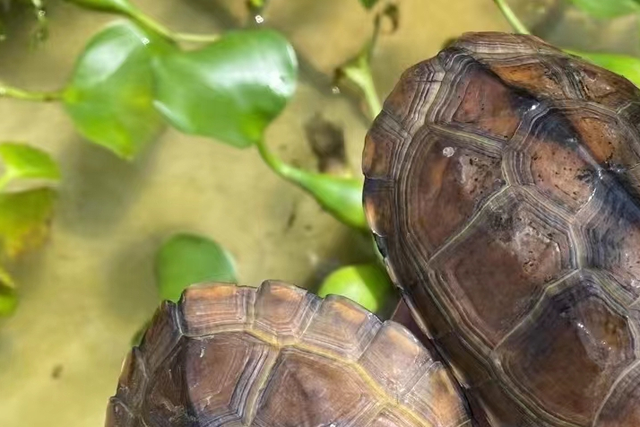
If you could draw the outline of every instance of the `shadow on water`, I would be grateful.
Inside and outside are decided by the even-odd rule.
[[[156,140],[152,141],[134,161],[125,161],[101,147],[86,142],[80,137],[66,145],[60,156],[61,169],[66,173],[61,190],[61,204],[57,214],[60,225],[66,231],[92,238],[96,238],[110,233],[119,225],[122,218],[126,215],[132,204],[139,199],[145,179],[149,177],[149,169],[153,166],[157,153],[161,150],[164,139],[161,134]]]
[[[148,312],[149,317],[158,305],[158,299],[154,271],[154,259],[157,249],[170,232],[160,232],[153,235],[141,236],[123,247],[106,262],[105,269],[106,281],[104,281],[104,303],[108,310],[116,314],[119,320],[133,325],[139,320],[141,312]]]

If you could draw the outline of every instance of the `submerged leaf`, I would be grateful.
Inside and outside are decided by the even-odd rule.
[[[359,179],[348,178],[319,173],[309,172],[291,167],[287,167],[286,173],[288,178],[310,193],[323,208],[339,220],[349,226],[360,229],[368,230],[368,227],[363,208],[362,199],[363,181]]]
[[[570,0],[575,6],[596,18],[612,18],[629,14],[640,12],[640,3],[636,0]]]
[[[238,147],[247,147],[258,142],[261,138],[265,129],[274,118],[278,116],[296,89],[297,63],[293,48],[281,34],[272,30],[244,30],[227,33],[219,40],[199,50],[186,52],[180,50],[176,47],[158,56],[154,62],[154,68],[157,81],[156,106],[176,128],[186,133],[211,137]]]
[[[39,247],[48,236],[50,222],[56,197],[55,190],[48,188],[41,188],[17,193],[8,193],[0,194],[0,255],[12,259],[24,252]]]
[[[166,300],[177,301],[185,288],[196,283],[209,282],[226,282],[233,283],[237,282],[235,264],[233,258],[224,248],[214,241],[205,237],[189,234],[177,234],[164,243],[157,255],[155,268],[158,287],[161,299]]]
[[[385,271],[377,264],[361,264],[357,265],[347,266],[339,269],[330,274],[323,282],[318,291],[319,297],[325,297],[331,294],[342,295],[356,302],[370,311],[376,313],[386,308],[385,306],[394,289],[394,287]]]
[[[2,143],[0,146],[0,158],[4,166],[5,172],[2,181],[3,186],[13,179],[45,179],[57,181],[60,177],[60,173],[57,165],[48,153],[27,145],[16,143]]]
[[[161,117],[153,106],[153,77],[150,61],[150,45],[164,43],[152,38],[133,24],[122,22],[108,27],[92,39],[79,58],[71,81],[65,92],[63,100],[67,110],[79,131],[89,140],[107,148],[123,158],[131,159],[157,134],[162,125]]]

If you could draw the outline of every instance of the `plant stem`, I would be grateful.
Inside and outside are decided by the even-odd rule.
[[[520,20],[516,15],[508,4],[506,0],[494,0],[494,2],[500,10],[505,18],[513,28],[518,34],[524,34],[529,35],[530,33],[526,26]]]
[[[172,38],[177,41],[191,42],[198,43],[212,43],[220,39],[220,36],[216,34],[201,34],[179,33],[172,33]]]
[[[52,92],[28,91],[13,87],[9,86],[0,86],[0,97],[8,97],[18,99],[33,101],[45,102],[58,101],[62,98],[62,91]]]
[[[263,138],[257,144],[258,151],[261,157],[265,162],[276,174],[289,181],[295,182],[292,178],[293,172],[295,168],[285,163],[273,154],[268,148]]]
[[[130,18],[143,27],[157,33],[165,38],[170,40],[174,40],[173,33],[166,27],[160,23],[156,21],[141,11],[135,8],[130,8],[132,9],[127,11],[127,14]]]
[[[129,17],[142,26],[152,31],[161,35],[161,36],[174,42],[182,42],[210,43],[218,40],[221,36],[214,34],[195,34],[174,32],[160,23],[156,21],[141,11],[136,9],[134,9],[127,12]]]
[[[360,88],[363,92],[370,114],[372,121],[379,114],[382,109],[382,105],[377,93],[368,59],[368,55],[362,54],[358,59],[356,65],[354,66],[345,67],[343,71],[345,76]]]
[[[273,172],[282,178],[306,191],[309,191],[305,184],[306,179],[308,179],[307,173],[304,171],[288,164],[282,161],[269,150],[263,139],[256,144],[261,157]]]

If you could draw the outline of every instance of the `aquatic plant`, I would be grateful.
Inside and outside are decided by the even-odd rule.
[[[277,174],[312,195],[324,209],[349,226],[365,231],[366,223],[361,203],[363,178],[304,170],[283,162],[270,150],[264,137],[265,130],[284,108],[296,90],[298,67],[295,51],[285,37],[275,30],[263,27],[259,12],[268,5],[263,1],[252,0],[248,4],[255,17],[247,27],[219,34],[189,34],[175,32],[154,20],[127,0],[66,0],[78,6],[119,15],[126,19],[107,25],[89,41],[79,56],[66,86],[59,90],[46,92],[27,91],[11,86],[0,86],[0,95],[23,100],[61,103],[80,134],[89,142],[100,146],[127,161],[136,158],[168,125],[186,134],[203,136],[242,149],[255,148],[267,165]],[[0,212],[0,262],[7,263],[17,256],[16,241],[26,250],[44,242],[55,199],[55,183],[59,178],[57,167],[48,155],[32,147],[4,144],[0,154],[5,163],[5,174],[0,183],[20,178],[48,178],[46,186],[23,192],[8,192],[0,202],[5,209]],[[178,289],[196,281],[235,277],[234,264],[222,262],[230,256],[223,249],[211,250],[218,244],[205,238],[177,236],[159,251],[177,256],[159,256],[158,277],[161,298],[172,298],[179,294]],[[362,89],[372,117],[380,110],[380,104],[370,72],[368,56],[378,34],[380,17],[392,14],[393,8],[389,6],[376,15],[376,29],[373,39],[354,60],[347,63],[336,74],[336,84],[349,80]],[[15,282],[4,268],[0,273],[0,314],[9,314],[16,306]],[[38,157],[48,161],[48,176],[20,173],[15,164],[36,170]],[[379,268],[382,279],[375,282],[388,288],[375,292],[384,294],[392,288]],[[365,285],[352,274],[345,288]],[[31,195],[27,208],[18,203],[18,195]],[[196,269],[192,261],[201,256],[208,261]],[[31,215],[23,215],[25,209],[34,209]],[[363,2],[368,9],[377,2]],[[166,271],[174,271],[168,281]],[[3,226],[10,218],[13,222]]]
[[[254,149],[274,173],[305,191],[338,220],[357,230],[367,231],[361,200],[363,177],[305,170],[286,163],[270,150],[264,135],[271,122],[281,113],[297,89],[298,65],[295,51],[285,37],[277,31],[265,27],[262,13],[269,3],[264,0],[247,0],[253,18],[246,27],[219,34],[193,34],[176,32],[153,19],[127,0],[65,0],[78,6],[121,16],[123,20],[107,25],[86,44],[65,87],[51,92],[35,92],[9,86],[0,86],[0,96],[38,102],[57,102],[62,104],[78,131],[88,142],[99,146],[128,162],[140,155],[168,125],[186,134],[203,136],[242,149]],[[62,173],[50,155],[23,143],[7,142],[0,145],[0,159],[4,168],[0,176],[0,315],[8,315],[17,307],[16,285],[6,266],[25,251],[36,248],[46,240],[49,223],[54,212],[57,184]],[[159,297],[174,300],[185,286],[198,281],[236,279],[236,265],[231,255],[210,237],[180,234],[168,239],[159,250],[156,262]],[[370,60],[381,32],[381,22],[387,18],[395,29],[398,25],[398,8],[393,3],[375,0],[359,0],[363,7],[370,11],[375,24],[372,36],[359,53],[335,71],[335,88],[351,86],[359,91],[369,116],[372,120],[382,108],[371,71]],[[316,291],[321,294],[340,293],[352,297],[371,310],[380,312],[393,291],[390,280],[378,262],[365,265],[344,266],[329,275]],[[600,20],[640,12],[640,2],[636,0],[571,0],[575,5]],[[640,86],[640,59],[631,56],[569,51],[623,75]],[[34,8],[39,23],[35,39],[42,42],[46,37],[46,14],[42,0],[24,0]],[[530,32],[504,0],[493,0],[517,33]]]

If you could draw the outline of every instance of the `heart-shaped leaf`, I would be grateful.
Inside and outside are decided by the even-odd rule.
[[[233,283],[237,282],[235,265],[232,255],[214,241],[205,237],[189,234],[177,234],[164,243],[157,255],[155,264],[157,282],[161,299],[166,300],[177,301],[185,288],[193,284],[212,281]]]
[[[44,242],[48,235],[50,222],[57,193],[51,188],[41,188],[17,193],[0,193],[0,259],[2,256],[12,259],[24,252],[38,247]]]
[[[335,271],[325,278],[318,291],[319,297],[325,297],[331,294],[342,295],[356,302],[370,311],[377,313],[386,308],[385,306],[394,289],[394,287],[385,271],[377,264],[361,264],[343,267]]]
[[[161,117],[153,106],[153,76],[150,63],[150,45],[164,43],[148,35],[133,24],[126,22],[121,22],[106,28],[91,40],[79,58],[71,81],[64,93],[63,100],[67,110],[80,133],[91,141],[107,148],[123,158],[131,159],[152,139],[156,136],[162,125]]]
[[[0,158],[4,167],[4,174],[0,179],[0,189],[14,179],[44,179],[56,181],[60,179],[60,173],[57,165],[49,154],[38,149],[27,145],[16,143],[2,143],[0,146]]]
[[[619,16],[640,12],[640,3],[636,0],[571,0],[572,3],[585,12],[597,18],[613,18]]]
[[[296,89],[297,63],[293,48],[281,34],[272,30],[244,30],[227,33],[217,41],[199,50],[184,52],[175,47],[156,57],[154,67],[157,83],[156,106],[176,128],[186,133],[211,137],[238,147],[248,147],[260,140],[266,127],[280,113]]]

